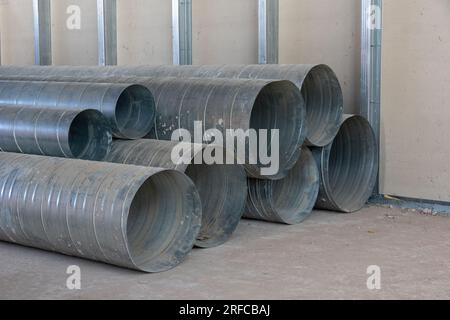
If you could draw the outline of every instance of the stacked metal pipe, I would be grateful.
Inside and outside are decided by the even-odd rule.
[[[0,153],[0,240],[57,252],[112,264],[128,268],[149,272],[165,271],[179,264],[186,256],[193,246],[200,227],[201,205],[198,194],[191,180],[178,171],[127,166],[97,162],[6,153]]]
[[[340,123],[343,113],[343,94],[337,76],[329,66],[321,64],[317,65],[213,65],[191,66],[170,66],[164,65],[160,66],[112,67],[53,67],[49,68],[33,67],[22,68],[12,67],[6,67],[0,70],[0,78],[19,79],[60,79],[87,78],[104,79],[121,76],[161,78],[165,77],[186,78],[208,78],[243,79],[288,80],[295,84],[301,91],[306,103],[307,121],[308,127],[306,136],[308,145],[319,147],[325,146],[332,142],[339,129]]]
[[[202,159],[203,152],[212,152],[215,146],[152,140],[126,141],[115,140],[112,150],[106,161],[117,163],[174,169],[186,173],[192,180],[198,189],[202,203],[202,225],[196,243],[197,247],[208,248],[218,246],[228,241],[236,229],[241,219],[246,201],[247,187],[246,177],[244,169],[238,165],[220,165],[216,164],[206,165]],[[200,155],[200,161],[195,161]],[[176,158],[172,157],[176,152]]]
[[[319,172],[313,156],[310,150],[304,146],[299,160],[296,165],[289,173],[287,177],[278,181],[249,179],[249,192],[245,216],[247,218],[289,224],[296,224],[300,223],[310,216],[315,204],[319,190]]]
[[[146,138],[170,141],[175,130],[186,129],[195,137],[195,121],[201,121],[205,130],[219,130],[225,137],[229,129],[241,129],[247,133],[249,129],[262,130],[280,129],[279,145],[280,165],[278,173],[271,176],[260,174],[265,165],[258,162],[258,154],[247,144],[245,152],[246,158],[242,160],[250,177],[264,179],[272,179],[277,180],[285,177],[290,169],[294,167],[300,155],[300,148],[304,142],[307,132],[305,103],[300,91],[291,81],[258,79],[254,80],[248,79],[157,78],[126,76],[116,76],[92,75],[89,69],[73,67],[61,69],[53,66],[44,77],[35,76],[23,77],[17,75],[12,78],[24,80],[29,79],[52,81],[93,82],[106,81],[110,83],[136,83],[146,87],[154,94],[156,105],[156,114],[154,128]],[[194,141],[198,143],[208,143],[211,141]],[[0,79],[2,74],[0,70]]]
[[[321,173],[321,178],[320,189],[316,207],[322,209],[347,213],[358,211],[364,206],[374,190],[376,183],[378,173],[379,161],[379,155],[376,138],[374,132],[369,123],[365,118],[355,115],[346,115],[342,121],[340,129],[333,143],[323,148],[317,148],[313,149],[313,153]]]
[[[99,111],[91,109],[81,110],[58,110],[8,106],[0,106],[0,151],[42,155],[102,161],[110,151],[112,140],[112,132],[107,120]]]
[[[3,186],[0,222],[0,239],[149,272],[163,271],[178,265],[194,246],[209,248],[223,244],[231,238],[242,217],[286,224],[299,224],[310,216],[314,208],[351,213],[362,208],[372,193],[378,171],[378,149],[373,131],[366,120],[358,116],[343,116],[343,102],[341,88],[334,72],[327,65],[229,65],[222,66],[71,67],[0,67],[0,147],[2,151],[82,159],[78,160],[0,153],[0,182]],[[249,138],[251,129],[269,134],[279,130],[279,143],[266,137],[267,153],[280,155],[278,172],[266,173],[268,164],[261,160],[260,144],[254,149]],[[220,144],[220,134],[235,143],[236,136],[229,136],[229,130],[243,131],[245,148],[243,158],[238,150]],[[204,160],[204,154],[222,155],[222,163],[210,163]],[[116,164],[98,163],[84,160],[101,160]],[[237,163],[225,165],[230,158]],[[111,132],[117,140],[111,142]],[[257,136],[258,144],[265,140]]]
[[[103,113],[109,121],[113,133],[116,138],[135,139],[143,137],[149,133],[153,126],[153,120],[155,115],[153,97],[150,91],[144,87],[137,84],[97,83],[56,82],[44,81],[0,81],[0,105],[5,106],[10,105],[51,109],[96,109]]]

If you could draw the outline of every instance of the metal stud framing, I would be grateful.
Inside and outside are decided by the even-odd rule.
[[[117,65],[117,7],[116,0],[97,0],[97,12],[98,34],[98,64],[103,66],[108,65]]]
[[[277,64],[279,60],[278,56],[279,46],[279,0],[259,0],[258,7],[258,28],[259,32],[258,39],[258,62],[261,64]]]
[[[380,140],[381,86],[381,51],[382,29],[382,0],[361,0],[362,19],[361,20],[361,77],[360,81],[361,97],[361,115],[367,118],[375,131],[379,147],[380,145]],[[379,192],[379,185],[377,184],[375,192],[377,195]]]
[[[192,65],[192,0],[172,0],[172,32],[173,54],[173,65]]]
[[[34,29],[35,65],[51,65],[52,63],[51,29],[51,0],[33,0]]]

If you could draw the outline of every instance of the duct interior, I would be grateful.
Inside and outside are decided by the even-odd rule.
[[[134,139],[142,137],[144,132],[146,136],[153,126],[153,120],[155,115],[154,108],[154,102],[149,97],[149,92],[144,86],[136,85],[131,85],[124,90],[120,95],[118,99],[115,114],[117,125],[120,131],[125,137],[129,137]]]
[[[307,111],[308,137],[308,144],[315,146],[325,146],[332,142],[339,129],[341,119],[343,115],[343,97],[341,88],[338,80],[332,69],[325,65],[316,65],[308,72],[301,88]]]
[[[99,111],[89,109],[81,112],[76,116],[70,126],[68,136],[68,141],[69,147],[72,153],[72,157],[85,160],[96,160],[100,161],[104,159],[110,151],[112,135],[109,127],[103,115]]]
[[[179,240],[178,234],[183,231],[183,227],[180,223],[188,213],[183,203],[183,195],[187,194],[187,184],[181,184],[179,179],[177,179],[177,173],[170,171],[163,171],[152,176],[142,185],[136,194],[132,202],[127,221],[127,239],[131,257],[134,262],[140,269],[147,270],[152,270],[159,267],[154,266],[155,262],[159,264],[160,259],[174,254],[173,250],[178,246],[173,242]],[[166,214],[156,214],[163,211]]]

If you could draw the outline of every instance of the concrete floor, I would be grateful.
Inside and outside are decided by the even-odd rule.
[[[325,212],[317,212],[301,226],[287,226],[249,221],[243,221],[235,237],[224,247],[206,250],[195,250],[184,264],[170,272],[149,275],[70,257],[4,243],[0,243],[0,299],[7,299],[341,299],[439,299],[450,298],[450,218],[384,208],[372,207],[351,215],[330,214]],[[66,270],[69,265],[77,265],[81,268],[82,290],[72,292],[66,288]],[[382,290],[368,291],[366,270],[369,265],[378,265],[381,269]]]

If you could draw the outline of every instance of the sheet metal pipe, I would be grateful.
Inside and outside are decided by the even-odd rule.
[[[360,116],[349,115],[345,116],[338,134],[333,143],[323,148],[314,148],[313,153],[320,170],[321,176],[321,184],[316,208],[347,213],[355,212],[363,208],[372,194],[376,183],[379,165],[377,142],[375,135],[368,121]]]
[[[296,84],[303,94],[306,104],[308,131],[306,136],[308,145],[322,147],[330,144],[338,131],[343,114],[343,96],[341,87],[337,76],[329,66],[322,64],[316,65],[215,65],[193,66],[140,66],[132,67],[128,66],[116,67],[6,67],[0,68],[0,78],[11,77],[36,77],[41,80],[49,76],[90,77],[104,78],[114,76],[166,77],[184,78],[189,77],[212,78],[267,79],[289,80]]]
[[[102,161],[110,151],[112,140],[112,133],[108,122],[101,112],[93,109],[81,110],[56,110],[9,106],[0,106],[0,150],[4,152],[10,152],[41,155]]]
[[[201,204],[196,188],[187,176],[178,171],[78,160],[9,153],[0,153],[0,240],[70,255],[146,272],[160,272],[173,268],[182,262],[193,246],[200,227],[201,217]]]
[[[288,81],[254,80],[204,79],[189,79],[159,78],[145,81],[145,85],[151,89],[157,99],[157,119],[154,130],[149,137],[161,140],[171,140],[172,132],[179,128],[187,129],[193,137],[195,133],[194,121],[202,121],[205,129],[218,129],[226,138],[228,130],[242,129],[246,131],[253,129],[258,132],[262,129],[269,130],[278,129],[280,134],[279,142],[279,169],[277,173],[269,176],[262,174],[261,169],[268,166],[261,164],[259,157],[251,151],[248,138],[246,141],[246,150],[245,167],[249,176],[255,178],[276,180],[285,177],[287,173],[296,163],[300,154],[299,147],[303,144],[305,137],[305,111],[302,96],[294,84]],[[250,159],[256,159],[256,164],[251,164]],[[272,153],[270,143],[267,152]]]
[[[135,141],[115,140],[111,152],[105,161],[109,162],[155,167],[159,167],[178,170],[187,174],[195,184],[199,192],[202,203],[202,226],[195,246],[203,248],[209,248],[221,245],[230,239],[241,220],[247,197],[247,180],[244,168],[238,165],[222,165],[218,164],[208,165],[202,160],[204,154],[212,154],[216,148],[212,146],[153,140],[139,140]],[[172,152],[184,152],[182,158],[172,160]]]
[[[131,77],[91,77],[50,75],[44,78],[53,81],[81,81],[87,82],[106,81],[112,83],[137,83],[146,87],[152,92],[156,102],[156,115],[154,128],[146,138],[171,141],[174,131],[180,128],[187,129],[194,138],[194,121],[202,121],[204,130],[218,129],[225,137],[228,129],[242,129],[246,131],[250,129],[280,129],[280,171],[276,174],[271,176],[261,175],[261,168],[268,167],[261,164],[250,164],[250,158],[257,159],[258,155],[249,156],[251,151],[248,145],[246,152],[245,167],[249,176],[254,178],[278,180],[284,178],[289,170],[296,164],[300,153],[300,146],[304,143],[306,132],[306,112],[302,95],[296,86],[290,81],[256,80],[248,79],[187,79],[165,78]],[[51,74],[52,70],[62,70],[61,69],[47,69]]]
[[[303,147],[300,159],[285,179],[274,181],[249,179],[249,191],[246,208],[244,216],[246,218],[293,225],[301,223],[311,215],[318,196],[320,181],[319,171],[312,153],[307,147]]]
[[[149,90],[142,86],[136,84],[104,83],[87,83],[32,81],[0,81],[0,105],[30,106],[40,108],[67,109],[95,109],[101,111],[108,119],[115,138],[134,139],[141,138],[148,134],[152,128],[155,113],[153,96]]]

